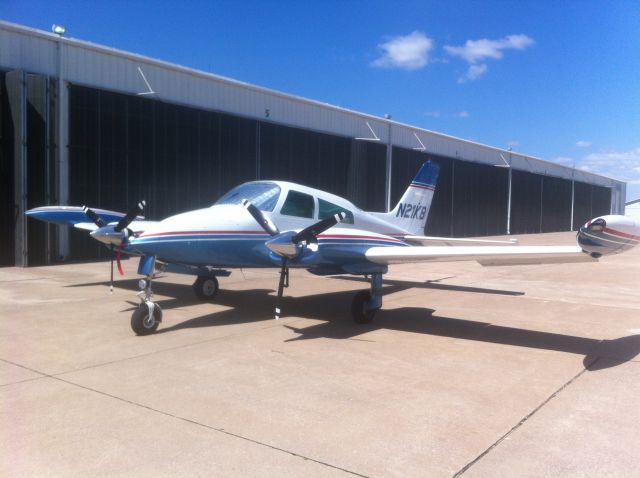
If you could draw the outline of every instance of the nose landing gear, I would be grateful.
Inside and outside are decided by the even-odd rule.
[[[139,280],[139,286],[141,290],[137,295],[141,298],[141,303],[133,313],[131,319],[131,329],[138,335],[147,335],[156,331],[162,319],[162,310],[159,305],[151,300],[153,296],[152,285],[152,281],[154,277],[154,270],[155,256],[141,256],[138,272],[146,275],[146,279]]]

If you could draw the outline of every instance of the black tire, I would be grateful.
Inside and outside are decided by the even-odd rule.
[[[199,276],[194,283],[193,286],[194,291],[197,298],[203,301],[213,301],[219,289],[219,283],[216,277],[209,277]]]
[[[158,327],[159,324],[162,320],[162,311],[159,305],[155,304],[153,315],[153,320],[149,320],[149,309],[146,303],[142,303],[133,313],[131,319],[131,329],[138,335],[148,335],[154,333]]]
[[[352,316],[354,321],[359,324],[365,324],[370,323],[373,319],[375,315],[376,309],[366,309],[366,303],[369,301],[371,296],[369,291],[365,290],[357,293],[354,297],[352,304]]]

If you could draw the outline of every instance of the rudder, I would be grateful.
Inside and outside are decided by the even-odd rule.
[[[430,160],[424,163],[394,209],[385,215],[385,219],[389,222],[400,227],[405,230],[414,235],[423,235],[434,193],[440,169],[439,165]]]

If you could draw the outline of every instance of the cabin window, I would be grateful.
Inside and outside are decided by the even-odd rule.
[[[324,219],[329,217],[340,212],[344,212],[346,216],[342,223],[350,224],[354,224],[354,217],[352,212],[342,207],[321,199],[319,199],[319,219]]]
[[[313,196],[292,190],[290,190],[284,203],[281,209],[281,214],[285,215],[308,218],[313,218],[315,205]]]

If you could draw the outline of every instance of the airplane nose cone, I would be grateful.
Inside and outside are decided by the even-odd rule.
[[[125,233],[126,229],[122,231],[118,232],[114,231],[114,226],[105,226],[92,231],[90,234],[94,239],[105,244],[110,245],[118,246],[122,245],[125,239]]]

